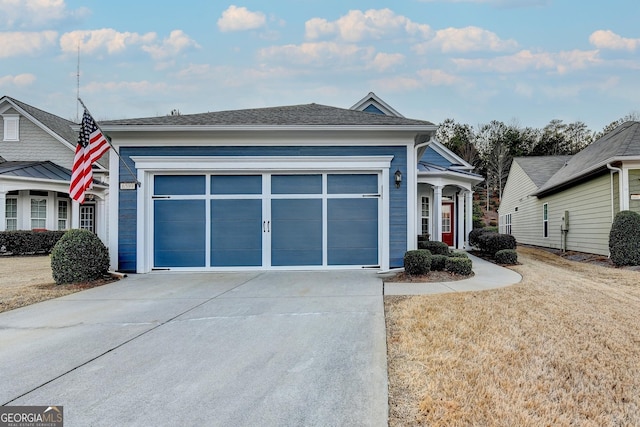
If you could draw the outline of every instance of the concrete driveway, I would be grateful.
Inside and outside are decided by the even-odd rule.
[[[134,275],[119,282],[0,314],[0,405],[63,405],[66,426],[160,425],[261,426],[387,425],[387,381],[385,330],[381,280],[371,271],[325,272],[185,273]]]

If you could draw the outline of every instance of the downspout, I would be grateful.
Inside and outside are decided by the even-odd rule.
[[[614,200],[613,187],[613,175],[616,171],[619,175],[619,178],[621,181],[622,177],[622,169],[613,166],[609,163],[608,162],[607,167],[610,171],[611,169],[610,176],[610,184],[611,206],[611,220],[612,224],[615,216]],[[622,195],[620,191],[619,197],[622,198]],[[622,182],[620,182],[621,186]]]
[[[608,163],[607,166],[608,169],[611,170],[610,175],[610,183],[611,205],[611,223],[613,223],[615,216],[614,198],[613,189],[613,174],[617,171],[620,181],[619,185],[622,186],[622,169],[615,167]],[[622,193],[623,192],[619,191],[619,197],[622,198]],[[610,251],[608,257],[612,257]]]

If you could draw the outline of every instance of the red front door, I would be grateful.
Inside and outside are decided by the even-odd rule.
[[[453,228],[454,220],[453,216],[454,214],[453,203],[447,202],[442,203],[442,241],[450,246],[454,246],[454,232]]]

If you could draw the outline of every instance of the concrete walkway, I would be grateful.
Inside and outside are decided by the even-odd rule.
[[[471,291],[479,291],[504,287],[518,283],[522,280],[521,275],[514,271],[497,265],[477,257],[469,254],[469,258],[472,259],[473,265],[474,276],[468,279],[456,281],[448,282],[410,283],[401,283],[385,282],[384,287],[384,295],[423,295]]]

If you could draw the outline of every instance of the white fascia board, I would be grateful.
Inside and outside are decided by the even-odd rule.
[[[286,132],[299,131],[315,131],[328,132],[335,131],[358,132],[364,132],[393,131],[426,133],[433,132],[438,129],[436,125],[337,125],[333,126],[327,125],[291,125],[287,126],[275,125],[245,125],[241,126],[229,125],[121,125],[101,125],[101,129],[105,132],[221,132],[236,132],[240,131],[249,132],[286,131]]]
[[[433,140],[430,145],[436,152],[444,157],[448,160],[455,164],[459,164],[461,166],[452,166],[452,168],[456,168],[468,170],[472,170],[474,167],[470,164],[447,148],[442,144],[437,141]]]
[[[303,171],[316,170],[373,170],[389,168],[393,156],[177,156],[173,157],[161,156],[131,156],[137,169],[148,170],[225,170],[242,171],[259,170],[263,171],[274,170],[299,170]]]

